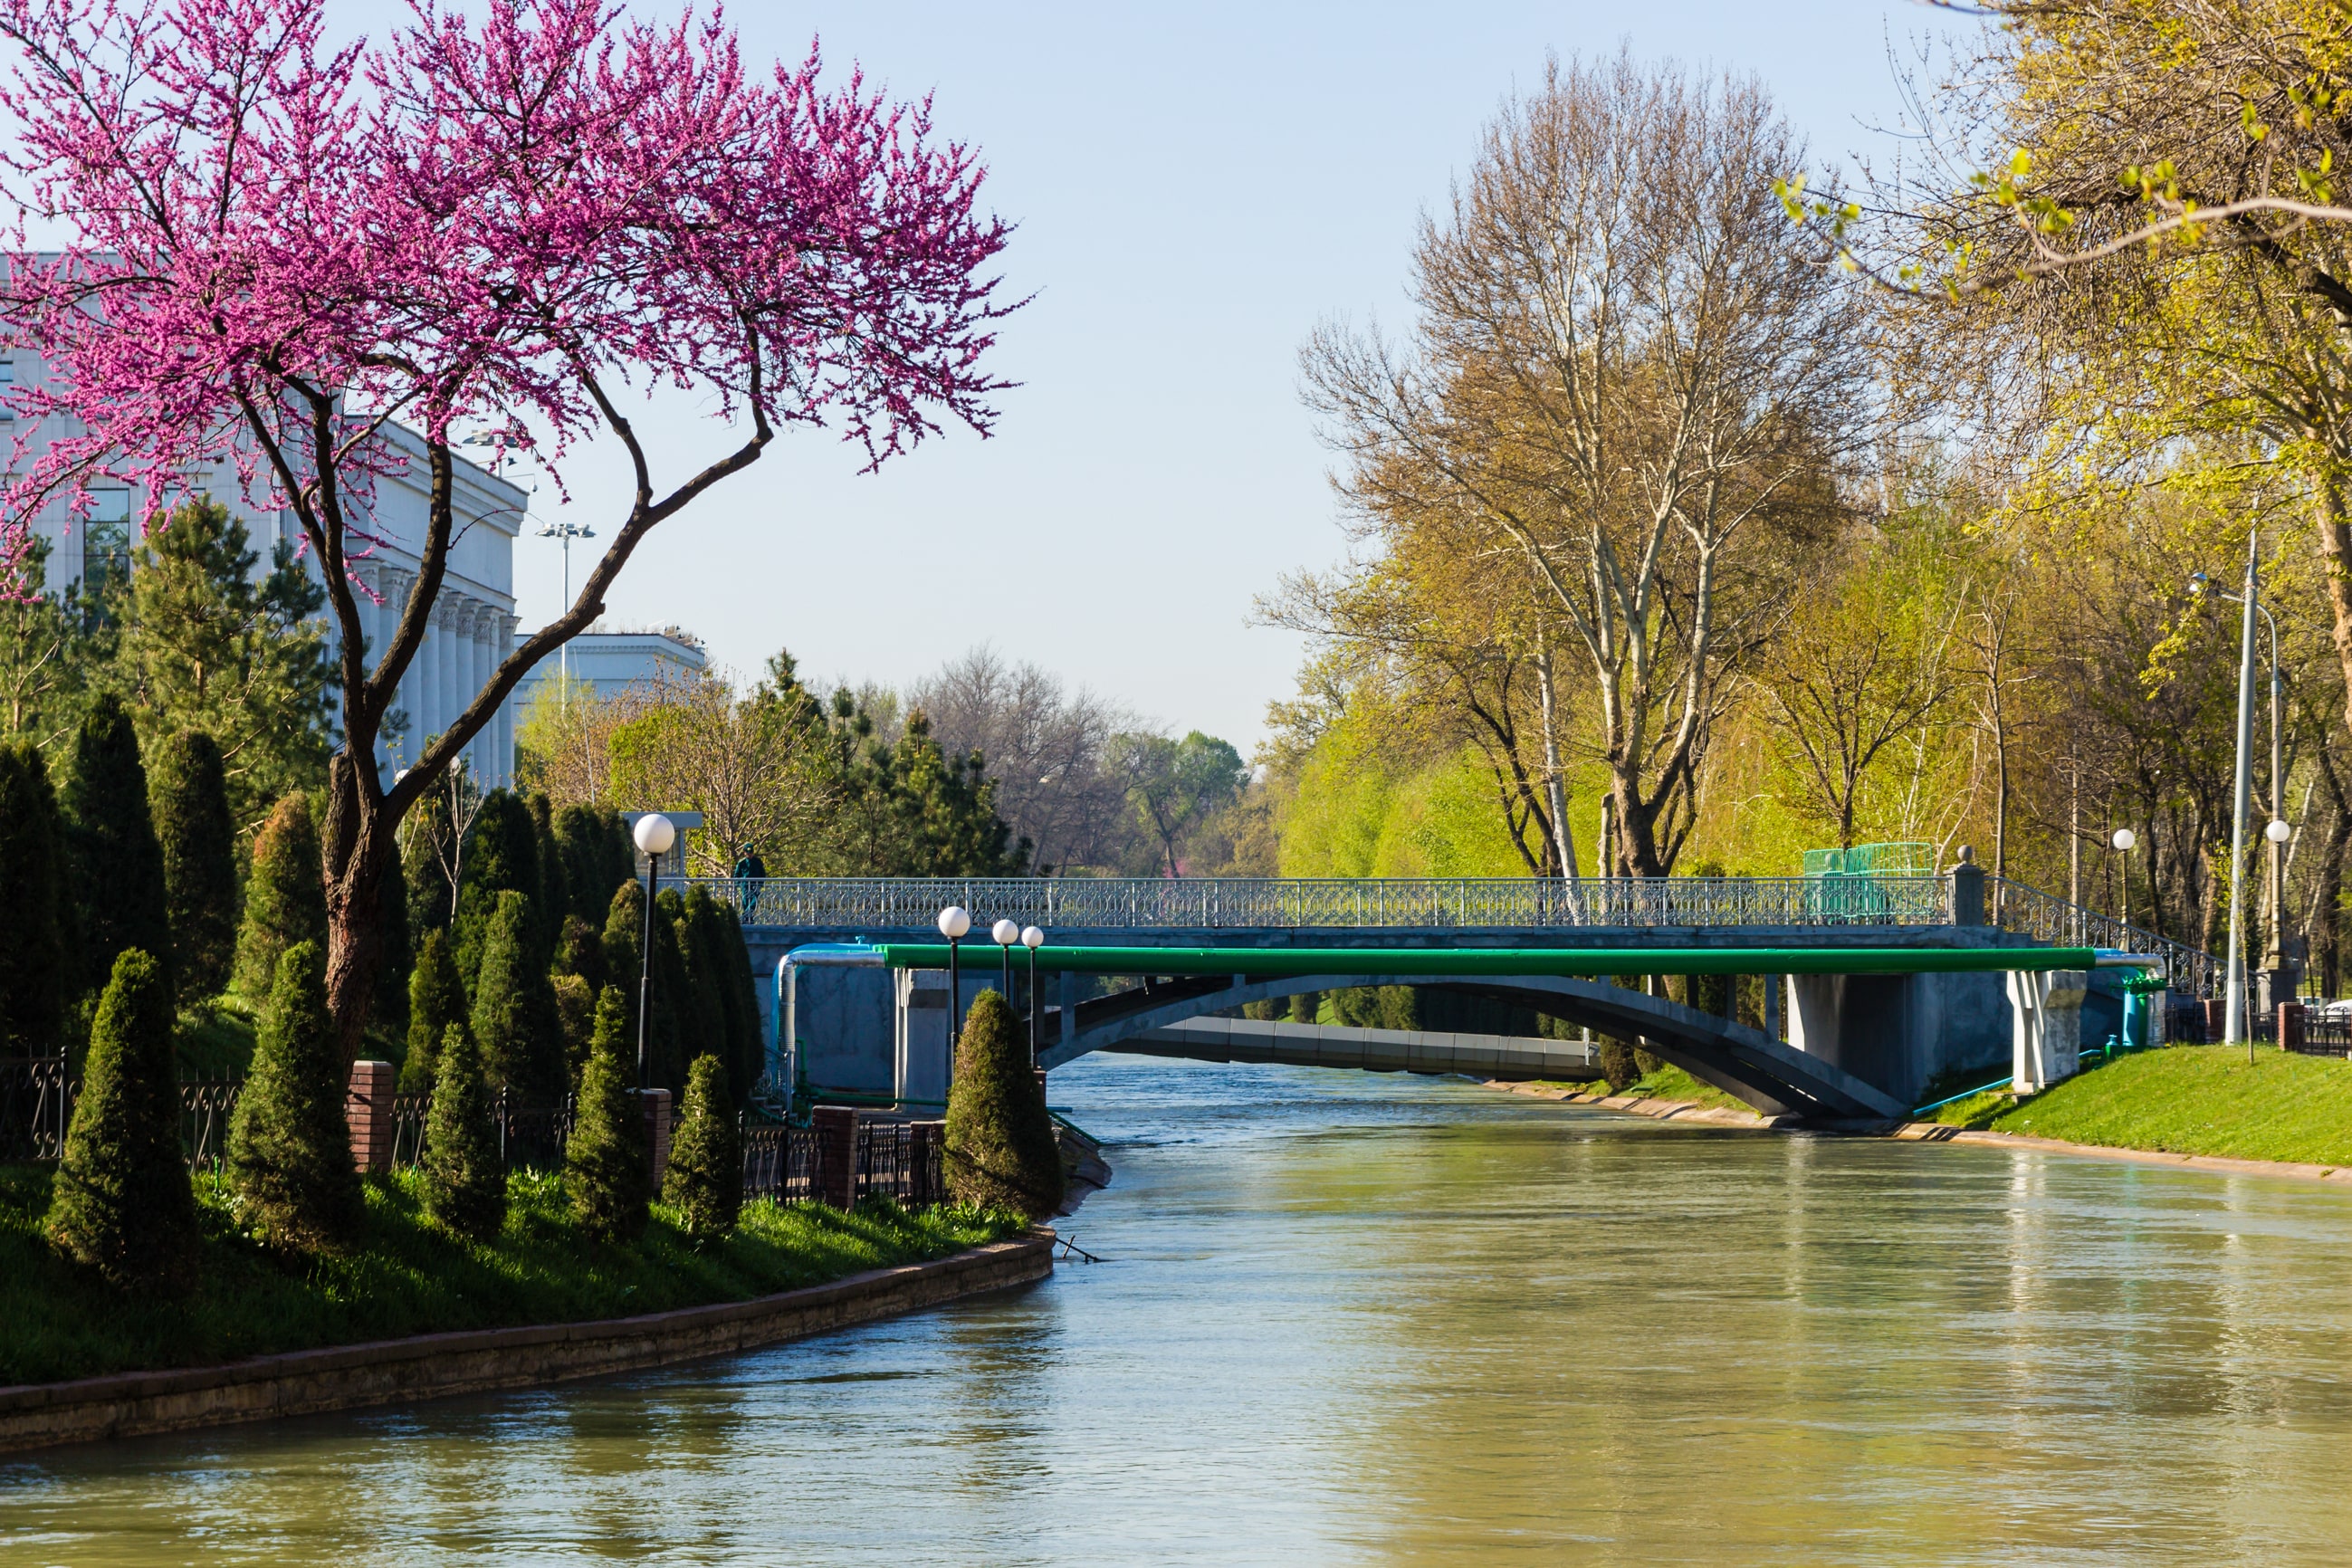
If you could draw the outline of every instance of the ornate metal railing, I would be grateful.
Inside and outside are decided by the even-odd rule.
[[[0,1161],[51,1160],[58,1157],[79,1082],[68,1082],[64,1058],[51,1057],[0,1059]]]
[[[956,903],[971,910],[980,930],[1002,917],[1053,930],[1338,928],[1486,929],[1934,926],[1951,921],[1949,883],[1943,876],[1835,876],[1811,878],[1507,879],[697,879],[692,882],[736,906],[745,925],[864,932],[930,931],[940,908]]]
[[[2055,945],[2083,946],[2160,955],[2164,960],[2170,988],[2200,996],[2216,994],[2223,979],[2221,963],[2210,953],[2057,898],[2024,884],[2000,878],[1987,877],[1987,921],[1993,925]]]
[[[937,1136],[919,1137],[912,1123],[861,1118],[856,1130],[853,1190],[856,1196],[884,1195],[917,1204],[937,1201],[944,1194],[943,1141]],[[746,1122],[741,1138],[745,1198],[771,1197],[780,1201],[816,1200],[823,1193],[823,1140],[816,1127]]]

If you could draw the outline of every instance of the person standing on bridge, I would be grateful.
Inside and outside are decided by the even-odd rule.
[[[748,921],[751,915],[751,901],[757,891],[753,881],[767,879],[768,873],[764,862],[752,844],[746,843],[732,868],[732,875],[737,882],[737,907],[740,918]]]

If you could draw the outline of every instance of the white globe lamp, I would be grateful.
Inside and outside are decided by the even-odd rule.
[[[650,857],[657,857],[668,852],[676,841],[677,830],[674,823],[665,815],[656,812],[640,816],[634,826],[633,837],[638,848]]]
[[[960,906],[950,905],[941,910],[937,918],[937,926],[943,937],[952,943],[969,932],[971,925],[971,918],[969,912]]]
[[[2135,832],[2126,826],[2116,829],[2111,840],[2113,847],[2119,851],[2128,852],[2136,847],[2137,839]]]
[[[2289,824],[2284,820],[2273,819],[2266,826],[2265,835],[2270,842],[2276,845],[2284,845],[2292,836],[2292,829]]]

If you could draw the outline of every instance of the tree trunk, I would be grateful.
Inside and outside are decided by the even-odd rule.
[[[394,823],[388,821],[383,800],[362,787],[353,753],[347,747],[331,762],[327,820],[321,840],[330,931],[326,979],[330,1011],[345,1063],[360,1058],[383,958],[383,882],[390,853],[395,853]]]
[[[1550,809],[1559,876],[1572,881],[1576,875],[1576,853],[1574,837],[1568,819],[1557,736],[1555,684],[1547,643],[1539,637],[1537,661],[1547,795]]]

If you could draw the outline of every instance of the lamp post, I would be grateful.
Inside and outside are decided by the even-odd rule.
[[[941,910],[935,923],[950,947],[950,1054],[951,1065],[956,1038],[960,1035],[961,1019],[960,984],[960,940],[971,930],[971,919],[968,911],[961,906],[950,905]]]
[[[564,521],[544,524],[537,532],[538,536],[557,538],[562,542],[563,587],[562,604],[568,608],[571,604],[569,563],[569,546],[573,538],[593,539],[596,535],[592,528]],[[569,638],[560,648],[560,669],[562,684],[560,689],[560,706],[568,706],[569,666]]]
[[[1039,1005],[1036,976],[1036,952],[1045,941],[1045,932],[1034,925],[1023,928],[1019,939],[1028,952],[1028,1019],[1032,1070],[1036,1067],[1038,1053]]]
[[[2136,847],[2136,834],[2128,827],[2118,827],[2111,837],[2112,847],[2124,856],[2122,885],[2122,923],[2128,927],[2130,915],[2128,858],[2129,852]]]
[[[1000,919],[992,926],[991,936],[1000,946],[1003,992],[1009,1005],[1012,992],[1010,963],[1010,952],[1012,946],[1018,944],[1021,939],[1021,928],[1018,923],[1009,919]]]
[[[649,1016],[650,964],[650,938],[661,856],[671,848],[676,837],[675,825],[665,816],[655,811],[639,816],[632,835],[638,848],[648,856],[648,872],[641,940],[641,974],[637,1039],[637,1062],[640,1094],[647,1089],[647,1026]]]
[[[2224,1044],[2234,1044],[2243,1037],[2252,1050],[2251,1030],[2247,1026],[2242,883],[2244,837],[2252,795],[2251,764],[2256,614],[2258,607],[2258,533],[2250,533],[2242,591],[2241,595],[2220,595],[2243,605],[2235,742],[2236,750],[2231,848],[2231,911],[2225,989]],[[2201,597],[2210,589],[2210,581],[2200,573],[2190,579],[2191,595]],[[2275,637],[2273,622],[2274,684],[2275,691]]]

